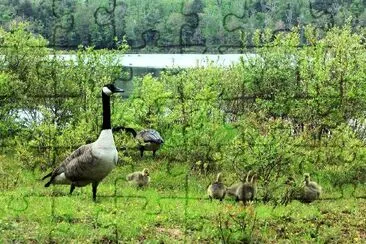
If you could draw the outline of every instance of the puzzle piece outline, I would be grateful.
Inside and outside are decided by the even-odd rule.
[[[163,45],[159,44],[160,32],[154,29],[145,30],[141,35],[142,45],[130,47],[135,50],[141,50],[149,45],[147,35],[152,34],[153,46],[170,49],[178,49],[180,53],[184,53],[185,48],[198,47],[204,47],[202,53],[206,53],[209,48],[206,44],[206,40],[202,43],[185,43],[182,38],[185,28],[193,30],[199,28],[200,20],[197,13],[184,13],[183,8],[181,14],[185,17],[191,17],[196,20],[191,23],[184,23],[180,26],[179,33],[179,44]],[[68,45],[60,45],[56,43],[56,37],[59,32],[64,31],[69,31],[74,28],[75,20],[72,13],[62,14],[57,11],[57,7],[59,0],[52,0],[52,13],[55,18],[59,20],[66,17],[68,25],[64,25],[61,23],[56,23],[53,29],[53,33],[51,37],[50,47],[60,48],[61,47],[74,48],[74,46]],[[95,23],[102,27],[112,26],[112,30],[113,36],[116,36],[115,13],[117,4],[116,0],[110,0],[109,5],[112,1],[112,8],[102,7],[98,7],[94,13]],[[154,212],[148,212],[149,215],[158,215],[164,210],[160,201],[172,199],[177,199],[185,201],[187,207],[188,200],[200,200],[197,198],[192,198],[188,197],[188,189],[189,172],[185,172],[173,174],[171,171],[174,160],[169,160],[166,164],[167,173],[176,176],[186,174],[185,178],[186,196],[182,197],[166,197],[162,196],[157,200],[158,211]],[[23,212],[30,207],[28,197],[37,197],[38,196],[33,193],[18,198],[11,196],[7,206],[8,209],[17,212]],[[101,195],[97,197],[112,199],[116,201],[121,198],[130,199],[142,199],[146,202],[142,206],[141,210],[146,210],[148,205],[151,203],[147,197],[143,195],[117,195],[117,190],[116,183],[123,178],[116,178],[114,183],[115,185],[115,191],[114,195],[107,196]],[[241,28],[227,29],[226,25],[226,21],[231,15],[240,19],[244,18],[229,12],[223,19],[223,23],[224,29],[228,32],[234,32],[242,29]],[[41,198],[51,199],[52,208],[51,217],[56,219],[57,215],[54,211],[56,210],[55,203],[55,196],[37,195]],[[108,15],[110,15],[110,23],[102,23],[98,21],[99,15],[103,10]],[[102,226],[102,228],[114,228],[117,242],[119,239],[117,224],[113,223],[111,224]],[[19,198],[25,204],[23,208],[17,209],[10,205]],[[225,49],[234,48],[242,48],[242,46],[232,45],[219,46],[219,53],[225,53]],[[128,67],[128,77],[123,81],[131,81],[135,75],[132,67]],[[59,230],[56,228],[50,231],[49,238],[52,239],[54,231],[63,232],[61,233],[67,234],[71,227],[64,230]],[[97,224],[99,216],[103,212],[102,210],[97,212],[95,220]],[[357,152],[352,155],[351,161],[355,160]],[[37,68],[37,74],[43,76],[48,75],[45,73],[43,74],[39,73]],[[277,32],[284,31],[289,31],[289,29],[283,30],[276,30]],[[222,1],[217,0],[218,4],[222,4]],[[325,14],[322,14],[316,18],[320,18]],[[6,211],[0,207],[0,211]],[[305,145],[299,145],[299,147],[303,147]],[[187,219],[185,219],[185,224],[187,224]],[[37,66],[42,64],[36,63]],[[36,171],[32,172],[36,175]],[[185,211],[188,209],[185,206]],[[37,182],[33,184],[39,184]]]

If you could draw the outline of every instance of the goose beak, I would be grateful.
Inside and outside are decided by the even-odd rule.
[[[122,93],[125,91],[123,89],[116,87],[115,87],[113,92],[116,93]]]

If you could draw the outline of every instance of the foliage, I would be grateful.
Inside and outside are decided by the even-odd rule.
[[[14,23],[10,32],[0,29],[1,40],[4,47],[0,50],[3,57],[1,67],[2,71],[0,76],[1,88],[0,101],[2,105],[1,112],[5,119],[0,122],[0,134],[9,136],[7,143],[18,145],[14,148],[21,153],[17,154],[26,158],[19,158],[28,164],[38,165],[38,163],[52,165],[64,158],[64,150],[74,150],[76,146],[83,144],[87,140],[96,139],[89,134],[99,130],[101,122],[100,116],[95,116],[101,113],[101,95],[100,87],[105,84],[117,81],[122,75],[122,70],[117,64],[116,56],[124,52],[126,47],[123,41],[120,49],[112,52],[101,50],[96,51],[92,48],[80,49],[74,53],[75,60],[63,60],[56,56],[57,52],[49,50],[45,47],[47,43],[42,37],[31,34],[27,29],[27,25],[22,23]],[[33,159],[43,153],[42,159]],[[74,139],[74,144],[70,144],[70,138]],[[8,128],[12,129],[13,133],[9,133]],[[29,123],[23,117],[28,117]],[[76,129],[80,133],[75,133]]]
[[[227,1],[192,0],[188,1],[176,0],[143,1],[127,0],[120,3],[105,0],[101,1],[31,1],[27,0],[13,1],[1,0],[0,5],[0,26],[7,27],[12,20],[21,21],[29,21],[32,31],[45,37],[52,47],[58,47],[70,49],[77,49],[78,45],[93,46],[97,48],[116,48],[119,42],[115,40],[126,36],[129,44],[140,52],[182,52],[181,47],[186,52],[200,50],[200,45],[205,45],[210,48],[209,52],[227,51],[231,48],[238,52],[240,45],[239,37],[241,31],[248,31],[250,36],[254,35],[255,30],[269,28],[276,32],[287,32],[294,26],[302,27],[312,23],[320,30],[327,30],[335,26],[343,26],[348,18],[353,17],[352,26],[365,26],[365,2],[360,0],[346,1],[337,1],[303,0],[294,2],[289,0],[273,0],[269,1],[257,0],[244,1],[238,0]]]
[[[222,213],[218,214],[216,222],[217,224],[218,232],[223,243],[239,242],[242,243],[251,243],[255,239],[253,236],[253,231],[255,227],[256,223],[256,216],[255,209],[251,206],[244,210],[237,211],[234,209],[227,209]]]
[[[136,129],[153,128],[160,132],[166,142],[158,153],[170,162],[180,162],[201,173],[224,171],[235,172],[234,181],[243,180],[250,169],[259,175],[260,198],[266,201],[276,199],[284,177],[291,176],[301,177],[305,171],[317,178],[334,167],[341,169],[359,168],[364,159],[365,151],[363,143],[350,125],[351,120],[364,121],[365,101],[365,59],[363,34],[353,34],[350,27],[334,28],[321,38],[313,27],[309,26],[305,31],[307,46],[299,49],[300,30],[296,29],[286,34],[280,33],[273,39],[270,30],[256,32],[250,41],[261,46],[239,64],[226,69],[212,65],[208,67],[164,72],[158,77],[148,75],[134,80],[134,90],[127,100],[113,102],[112,120],[114,125],[122,125]],[[14,144],[20,160],[29,168],[55,165],[80,144],[95,140],[101,120],[98,115],[101,111],[99,89],[104,83],[118,81],[122,71],[116,63],[116,51],[95,50],[91,48],[81,49],[76,52],[76,61],[61,61],[49,55],[46,48],[42,53],[34,53],[26,43],[19,42],[16,47],[18,54],[13,50],[4,50],[5,58],[1,80],[8,88],[1,90],[6,97],[13,86],[22,88],[25,76],[28,87],[22,94],[14,93],[17,101],[12,109],[4,105],[0,113],[10,115],[14,108],[40,112],[43,119],[28,126],[10,119],[1,121],[2,128],[14,123],[14,132],[6,142]],[[129,134],[121,133],[115,137],[123,163],[136,165],[136,142]],[[27,35],[24,26],[18,26],[17,30],[10,33],[3,31],[4,41],[11,43]],[[33,55],[38,65],[31,65],[29,55]],[[16,64],[10,55],[18,55],[20,62]],[[27,37],[31,42],[40,43],[35,37]]]
[[[360,241],[364,233],[363,221],[365,212],[363,199],[343,199],[324,203],[320,201],[306,207],[295,201],[285,207],[273,205],[273,210],[260,203],[243,211],[242,207],[226,200],[223,204],[208,203],[202,197],[209,175],[223,171],[231,181],[243,181],[249,169],[259,175],[257,200],[276,202],[283,189],[284,177],[293,176],[298,182],[306,171],[323,186],[326,197],[331,195],[333,187],[352,185],[362,198],[364,193],[365,171],[364,163],[366,154],[363,135],[350,121],[365,122],[366,77],[365,30],[361,27],[357,34],[352,31],[351,24],[320,33],[318,28],[310,26],[274,36],[271,28],[241,34],[243,44],[255,44],[258,48],[238,65],[226,69],[213,66],[167,72],[156,78],[150,75],[135,80],[133,94],[123,102],[119,99],[113,99],[113,124],[141,129],[150,127],[158,130],[166,140],[156,159],[141,160],[135,152],[136,143],[126,132],[115,136],[117,145],[126,149],[120,156],[124,165],[133,168],[152,167],[152,187],[137,196],[135,191],[124,184],[125,175],[131,171],[129,167],[118,167],[101,185],[101,192],[106,192],[99,204],[89,205],[86,200],[91,196],[82,191],[76,198],[65,197],[67,189],[57,185],[52,191],[47,191],[36,183],[45,169],[58,163],[80,144],[95,140],[101,123],[100,88],[103,84],[118,81],[123,73],[116,63],[116,56],[127,49],[124,42],[120,50],[110,51],[81,47],[75,53],[76,61],[59,60],[53,55],[59,53],[47,48],[47,40],[31,33],[32,26],[14,21],[7,31],[0,28],[0,117],[0,146],[5,147],[0,154],[0,187],[3,193],[0,199],[0,230],[4,241],[44,242],[61,241],[88,241],[92,242],[117,241],[116,229],[126,243],[150,239],[158,241],[206,241],[271,242],[286,241],[331,242]],[[264,13],[268,6],[254,1],[249,4],[256,12],[246,25],[250,26],[269,17]],[[113,30],[94,24],[95,32],[89,43],[105,44],[106,40],[96,38],[101,34],[115,35]],[[58,45],[68,45],[74,33],[62,40],[63,31],[51,36],[45,25],[46,36]],[[202,1],[190,1],[198,4],[203,17],[214,3]],[[150,24],[166,9],[157,9],[143,21]],[[65,9],[57,9],[60,16],[79,3],[64,1]],[[223,5],[222,10],[229,11],[240,4],[234,1]],[[0,23],[6,22],[12,10],[1,12]],[[314,1],[318,15],[323,16],[320,2]],[[190,33],[199,39],[207,31]],[[119,42],[113,38],[106,46],[113,47]],[[88,19],[84,19],[85,28],[81,35],[88,32]],[[331,13],[334,5],[325,5],[326,11]],[[178,24],[179,17],[175,15],[170,20]],[[329,18],[338,21],[336,14],[330,14]],[[22,119],[20,114],[29,114],[29,119]],[[29,2],[25,1],[20,6],[29,8]],[[146,28],[135,26],[141,32]],[[33,14],[30,9],[24,16]],[[165,4],[173,9],[175,4]],[[68,19],[64,17],[62,21],[67,24]],[[221,39],[225,34],[217,32]],[[54,211],[55,202],[59,209]],[[301,2],[295,7],[302,8]],[[50,3],[41,1],[44,6]]]
[[[118,105],[115,119],[126,126],[141,128],[154,128],[160,130],[166,142],[161,150],[169,160],[185,162],[193,169],[203,173],[220,170],[235,172],[237,180],[244,180],[248,170],[254,170],[260,177],[259,184],[261,189],[259,198],[265,201],[276,200],[279,196],[278,189],[282,187],[284,176],[293,176],[301,179],[304,172],[308,172],[314,177],[318,177],[333,167],[348,168],[358,168],[363,162],[365,148],[363,143],[350,126],[349,121],[356,118],[363,122],[365,108],[364,77],[366,72],[363,64],[365,60],[364,45],[361,41],[363,36],[352,33],[350,27],[332,29],[324,38],[320,38],[313,26],[308,26],[305,31],[309,46],[299,49],[300,32],[297,28],[287,34],[279,34],[273,39],[270,30],[256,33],[251,41],[262,46],[256,50],[256,55],[243,59],[240,65],[225,69],[214,67],[184,70],[164,73],[159,77],[146,76],[136,81],[134,93],[126,102]],[[329,177],[331,181],[338,182],[338,177]]]

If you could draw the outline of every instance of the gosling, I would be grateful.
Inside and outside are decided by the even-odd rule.
[[[284,195],[282,200],[282,204],[286,205],[293,200],[297,200],[303,203],[310,203],[320,198],[320,197],[322,190],[321,186],[319,185],[315,182],[310,180],[310,176],[307,172],[304,175],[304,184],[300,186],[296,184],[294,178],[290,177],[286,180],[285,184],[289,186],[288,187]]]
[[[310,180],[310,175],[309,173],[305,173],[304,176],[304,184],[303,189],[304,189],[302,198],[302,202],[309,203],[314,201],[320,198],[320,197],[322,190],[321,186],[319,185],[315,182]]]
[[[150,181],[149,170],[146,168],[145,168],[140,172],[134,172],[130,174],[128,174],[126,178],[129,183],[138,187],[143,187],[148,185]]]
[[[249,181],[249,177],[252,171],[250,170],[247,174],[246,179],[244,183],[242,182],[236,183],[227,188],[226,193],[230,196],[234,197],[237,202],[241,201],[245,204],[249,201],[253,201],[255,197],[256,191],[256,186],[257,174],[254,174],[250,180]]]
[[[217,176],[216,181],[209,185],[207,191],[209,199],[212,201],[212,199],[219,199],[222,203],[222,201],[225,197],[226,192],[226,188],[224,184],[223,185],[222,173],[218,173]]]
[[[249,182],[248,177],[250,172],[248,172],[247,178],[246,182],[242,184],[237,188],[236,193],[236,200],[237,202],[242,201],[244,205],[250,201],[253,202],[255,197],[256,191],[256,186],[257,174],[254,174]]]

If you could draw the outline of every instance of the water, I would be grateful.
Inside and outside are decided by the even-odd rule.
[[[221,67],[227,67],[239,63],[242,58],[245,62],[246,61],[257,56],[254,54],[126,54],[122,55],[117,55],[117,65],[124,67],[133,69],[133,73],[132,76],[140,76],[149,73],[153,73],[153,75],[158,75],[160,70],[178,68],[187,68],[206,67],[209,65]],[[38,124],[42,121],[43,115],[38,111],[28,111],[20,108],[19,110],[13,111],[17,121],[23,124],[28,125],[35,122]],[[123,79],[117,82],[118,85],[125,90],[124,97],[128,97],[132,90],[134,88],[130,78]],[[76,62],[77,56],[73,54],[56,55],[57,60],[72,61]],[[50,55],[50,58],[54,58],[54,55]]]
[[[206,67],[209,65],[224,67],[228,67],[234,64],[239,63],[242,57],[244,61],[253,58],[257,55],[248,53],[249,54],[131,54],[117,55],[117,64],[125,67],[140,68],[164,69],[175,68],[183,68]],[[76,61],[76,55],[67,54],[63,55],[57,55],[57,58],[67,61]]]
[[[131,81],[131,77],[142,76],[151,72],[154,76],[158,76],[161,70],[165,69],[188,68],[207,67],[208,65],[220,67],[228,67],[239,63],[241,59],[245,61],[257,57],[256,54],[249,53],[245,54],[132,54],[116,55],[116,65],[119,65],[123,67],[127,70],[127,75],[116,83],[118,85],[125,89],[124,97],[127,97],[132,92],[133,86]],[[56,55],[57,59],[76,62],[77,58],[76,55],[70,54],[66,54],[64,55]],[[55,57],[51,55],[52,58]]]

